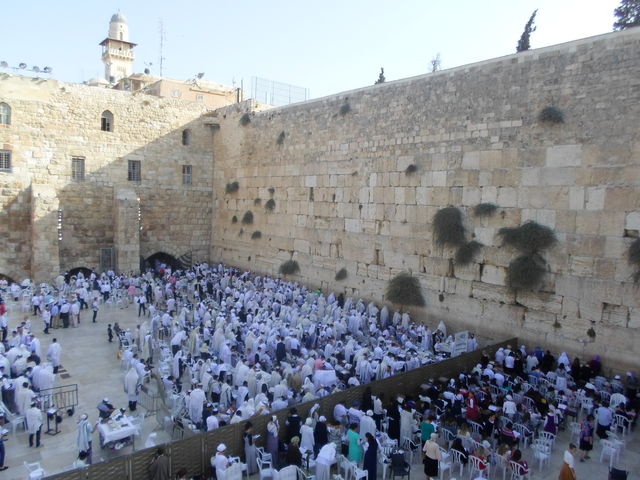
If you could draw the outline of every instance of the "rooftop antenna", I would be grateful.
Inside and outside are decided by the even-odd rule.
[[[161,18],[159,21],[160,49],[159,66],[160,77],[163,77],[163,66],[164,56],[163,56],[165,37],[165,32],[164,28],[163,21]]]

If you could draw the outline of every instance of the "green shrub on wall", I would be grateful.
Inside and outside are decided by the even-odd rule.
[[[476,217],[489,217],[494,215],[497,210],[497,205],[490,203],[480,203],[474,207],[473,212]]]
[[[410,164],[405,170],[405,175],[409,176],[416,172],[418,169],[418,167],[414,164]]]
[[[561,109],[555,106],[547,106],[541,110],[538,116],[539,121],[545,123],[555,124],[564,123],[564,115]]]
[[[515,290],[526,290],[533,289],[539,285],[546,271],[546,262],[539,254],[528,254],[519,256],[512,261],[509,265],[507,279],[509,287]]]
[[[477,253],[479,252],[483,245],[479,242],[473,240],[463,244],[457,249],[455,257],[455,263],[461,265],[466,265],[472,262]]]
[[[251,236],[251,239],[260,239],[262,235],[260,231],[254,231]]]
[[[239,122],[242,126],[246,126],[247,125],[251,122],[251,118],[249,114],[250,113],[244,113],[240,118]]]
[[[439,210],[434,216],[432,223],[435,243],[439,245],[459,246],[465,243],[465,230],[462,221],[462,213],[458,208],[450,206]]]
[[[423,295],[419,280],[407,273],[400,273],[389,281],[386,288],[385,299],[394,304],[404,306],[425,306],[426,302]]]
[[[265,208],[270,211],[273,211],[275,208],[276,204],[274,200],[273,199],[269,199],[265,204]]]
[[[531,253],[546,249],[554,245],[557,240],[555,233],[549,227],[541,225],[532,221],[530,221],[518,227],[504,227],[499,230],[498,235],[502,237],[504,244],[511,246],[523,252]]]
[[[231,220],[233,224],[236,224],[238,220],[238,219],[236,215],[234,215]]]
[[[243,216],[242,221],[241,219],[242,224],[246,225],[254,223],[253,222],[253,215],[251,211],[247,211]]]
[[[340,108],[340,114],[344,116],[350,112],[351,112],[351,107],[349,103],[347,102],[345,102]]]
[[[292,275],[299,272],[300,270],[299,266],[297,261],[293,260],[288,260],[280,265],[279,270],[280,274],[285,275]]]
[[[276,140],[277,145],[282,145],[285,139],[286,134],[285,133],[284,131],[281,131]]]
[[[348,275],[348,273],[346,269],[345,268],[341,268],[335,275],[335,279],[336,281],[340,281],[346,279]]]
[[[255,198],[254,201],[254,206],[258,206],[261,205],[261,199],[259,198]]]
[[[228,194],[234,193],[238,191],[239,189],[239,183],[236,181],[229,183],[226,184],[225,191]]]

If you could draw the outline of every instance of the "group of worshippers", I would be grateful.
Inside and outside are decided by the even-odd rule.
[[[310,290],[297,284],[224,267],[202,264],[185,271],[174,272],[167,268],[162,278],[145,274],[143,282],[151,286],[150,311],[131,338],[132,349],[144,360],[159,349],[162,353],[152,362],[161,376],[169,402],[181,404],[191,422],[202,429],[244,420],[254,415],[267,413],[422,366],[445,358],[434,350],[437,344],[453,341],[442,322],[434,332],[429,327],[413,323],[408,314],[393,313],[386,307],[380,309],[374,304]],[[478,343],[471,337],[469,347],[475,349]]]

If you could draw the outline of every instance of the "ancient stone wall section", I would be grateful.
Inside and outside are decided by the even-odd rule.
[[[140,258],[133,258],[135,251],[148,256],[159,251],[173,251],[178,258],[184,254],[195,260],[208,260],[210,249],[212,186],[212,132],[202,119],[208,108],[195,103],[107,89],[3,74],[0,78],[0,99],[12,108],[12,124],[0,127],[0,148],[12,151],[12,172],[0,172],[0,221],[9,228],[0,235],[0,272],[18,279],[30,277],[33,270],[46,276],[35,280],[46,281],[53,272],[79,267],[99,268],[101,248],[116,248],[114,234],[118,223],[114,217],[115,191],[124,188],[134,191],[140,200],[142,229],[139,233],[139,246],[127,246],[127,269],[138,270]],[[33,219],[40,223],[39,207],[31,205],[32,196],[29,192],[31,183],[50,186],[55,192],[63,216],[62,237],[57,240],[57,230],[31,226],[32,210],[39,214]],[[37,237],[41,243],[47,234],[47,243],[58,242],[59,256],[41,255],[31,261],[31,253],[40,247],[31,244]],[[84,158],[85,177],[83,182],[72,178],[72,157]],[[141,178],[139,182],[128,180],[129,161],[140,162]],[[114,116],[110,131],[102,131],[101,116],[106,110]],[[183,169],[185,165],[191,166],[191,184],[184,184]],[[189,145],[183,145],[183,131],[188,129]]]
[[[294,258],[301,267],[294,279],[383,301],[386,281],[403,270],[418,276],[428,296],[427,319],[431,324],[441,318],[486,334],[515,334],[529,342],[537,342],[583,355],[602,353],[622,367],[635,363],[640,352],[640,291],[632,281],[633,271],[625,254],[636,233],[640,206],[640,30],[615,33],[362,89],[254,114],[246,126],[239,123],[242,113],[227,109],[214,140],[215,221],[213,231],[212,259],[275,275],[282,261]],[[539,292],[514,292],[506,284],[507,268],[518,252],[503,246],[496,234],[499,228],[516,226],[532,219],[555,230],[560,242],[544,254],[549,268]],[[470,265],[460,266],[453,261],[454,251],[434,244],[430,222],[438,209],[450,205],[462,208],[469,235],[485,245]],[[541,110],[551,105],[561,110],[565,123],[554,124],[538,121]],[[497,214],[488,218],[473,217],[472,208],[483,201],[498,205]],[[341,267],[348,271],[347,279],[337,282],[333,277]],[[237,180],[238,192],[225,193],[225,185]],[[241,222],[248,210],[254,215],[252,224]],[[272,211],[264,207],[269,200],[276,202]],[[586,335],[592,327],[596,338]]]

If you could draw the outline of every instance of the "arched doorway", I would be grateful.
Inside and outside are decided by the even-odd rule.
[[[75,267],[68,271],[65,275],[65,281],[67,281],[68,282],[71,277],[77,277],[78,273],[82,273],[85,279],[89,279],[90,276],[92,272],[92,270],[86,267]]]
[[[173,256],[164,252],[157,252],[147,258],[144,262],[144,270],[151,269],[158,274],[162,268],[170,267],[174,271],[182,268],[181,262]]]

